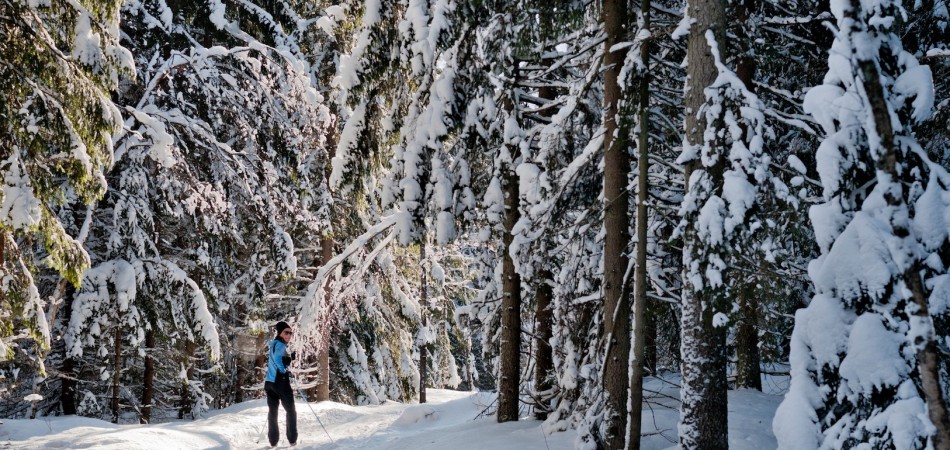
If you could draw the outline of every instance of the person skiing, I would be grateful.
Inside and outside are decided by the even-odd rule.
[[[268,366],[265,378],[264,389],[267,396],[268,412],[268,438],[271,446],[276,446],[279,440],[278,418],[278,404],[281,402],[286,413],[286,435],[291,446],[295,445],[298,437],[296,423],[296,416],[294,395],[290,382],[292,375],[288,367],[291,361],[295,358],[295,353],[287,353],[287,347],[293,337],[293,330],[286,322],[280,321],[275,325],[276,333],[275,338],[268,344],[269,351]]]

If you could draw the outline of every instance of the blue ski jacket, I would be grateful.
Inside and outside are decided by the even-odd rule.
[[[274,339],[269,344],[269,351],[268,366],[265,378],[265,381],[276,382],[278,373],[285,376],[287,372],[286,364],[289,362],[290,358],[287,354],[287,346],[281,339]]]

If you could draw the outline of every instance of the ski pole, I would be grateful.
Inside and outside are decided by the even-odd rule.
[[[310,404],[299,385],[295,376],[290,379],[292,379],[302,400],[306,403],[318,422],[325,432],[329,439],[332,444],[336,444],[332,438],[324,425]]]
[[[259,432],[257,439],[255,442],[255,444],[259,444],[260,441],[263,436],[264,428],[267,423],[267,421],[265,421],[262,425]]]

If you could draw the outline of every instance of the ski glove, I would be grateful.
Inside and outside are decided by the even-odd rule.
[[[285,367],[290,365],[291,361],[295,360],[296,356],[295,352],[290,352],[289,354],[285,354],[282,358],[282,362]]]

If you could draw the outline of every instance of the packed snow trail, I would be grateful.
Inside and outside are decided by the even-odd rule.
[[[332,445],[314,416],[302,401],[297,400],[299,443],[293,449],[411,450],[422,449],[478,450],[482,449],[559,450],[574,448],[575,431],[567,431],[544,436],[540,421],[528,420],[498,424],[493,416],[479,416],[495,399],[495,394],[431,389],[426,391],[430,402],[424,405],[389,402],[375,406],[351,406],[333,402],[311,403],[312,407],[336,443]],[[76,416],[39,418],[34,420],[4,420],[0,427],[0,449],[105,449],[124,450],[266,449],[271,448],[261,430],[265,423],[267,409],[265,400],[253,400],[209,413],[202,419],[147,425],[117,425],[100,420]],[[775,439],[771,432],[771,418],[782,397],[753,391],[730,391],[730,448],[754,450],[775,448]],[[675,386],[649,378],[645,387],[655,394],[644,393],[650,407],[644,407],[642,449],[649,450],[675,448],[678,412]],[[290,448],[284,436],[284,410],[278,410],[282,438],[277,448]]]

